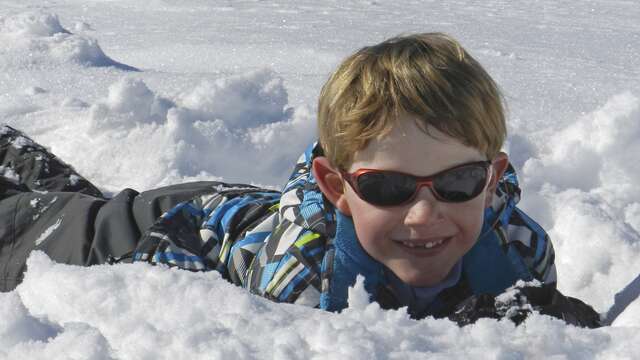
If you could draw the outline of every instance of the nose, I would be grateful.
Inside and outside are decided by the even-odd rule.
[[[429,188],[423,187],[418,193],[413,201],[407,205],[408,207],[404,220],[404,224],[407,226],[418,226],[425,225],[438,220],[441,215],[439,211],[439,205],[438,201],[434,196]]]

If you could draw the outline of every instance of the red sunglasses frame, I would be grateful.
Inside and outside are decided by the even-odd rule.
[[[403,202],[398,204],[390,205],[388,206],[399,206],[404,205],[413,201],[421,188],[426,186],[438,201],[450,203],[457,203],[454,201],[450,201],[442,198],[434,188],[433,183],[435,178],[450,171],[469,166],[480,165],[485,166],[485,171],[489,171],[493,163],[489,160],[484,160],[461,164],[441,171],[435,174],[423,177],[397,171],[384,170],[365,168],[359,169],[352,173],[348,173],[344,171],[340,171],[343,177],[362,200],[368,202],[363,196],[357,184],[358,177],[364,174],[371,173],[392,173],[404,175],[416,179],[416,189],[410,198]],[[487,175],[483,190],[485,189],[492,179],[493,173],[492,171]],[[469,201],[478,196],[479,195],[474,196],[474,197],[461,202]],[[375,205],[378,206],[385,206],[383,205]]]

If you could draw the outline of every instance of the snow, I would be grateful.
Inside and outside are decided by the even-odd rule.
[[[35,241],[36,246],[38,246],[48,238],[62,223],[63,218],[60,218],[56,220],[56,222],[44,230],[43,232]]]
[[[81,178],[77,175],[73,174],[69,176],[69,184],[73,186],[77,185],[80,179]]]
[[[484,320],[461,329],[446,320],[411,321],[404,311],[382,311],[356,288],[350,291],[349,309],[337,315],[297,306],[270,303],[225,283],[216,273],[198,274],[139,264],[84,268],[54,264],[41,254],[31,256],[25,281],[17,290],[0,296],[0,358],[225,358],[395,358],[635,358],[640,312],[640,194],[640,166],[636,158],[640,150],[640,9],[634,1],[534,2],[468,1],[380,1],[238,1],[221,3],[195,0],[174,3],[162,0],[58,1],[6,1],[0,7],[0,121],[27,133],[109,194],[130,186],[138,190],[195,180],[218,180],[281,188],[299,154],[315,137],[315,107],[320,88],[340,60],[357,49],[403,32],[442,31],[452,34],[487,68],[504,92],[508,107],[509,138],[505,146],[523,184],[522,208],[546,228],[555,245],[560,291],[584,300],[604,315],[610,309],[612,327],[595,330],[579,329],[542,315],[533,316],[517,328],[507,321]],[[30,145],[22,138],[14,147]]]
[[[74,353],[80,354],[79,358],[111,358],[126,359],[155,358],[252,359],[256,358],[299,359],[314,358],[323,359],[422,358],[426,355],[437,358],[535,358],[557,356],[577,359],[621,356],[632,357],[633,346],[640,338],[637,327],[619,327],[607,329],[589,330],[566,326],[562,321],[544,316],[533,316],[517,328],[510,321],[481,320],[475,325],[462,328],[446,320],[411,321],[404,309],[393,311],[381,310],[376,303],[367,304],[362,281],[349,291],[349,308],[339,315],[301,306],[274,303],[252,295],[224,281],[216,273],[195,273],[144,264],[121,266],[102,265],[86,268],[56,264],[37,251],[28,260],[27,279],[15,292],[0,295],[0,316],[7,320],[0,328],[0,357],[19,358],[18,354],[39,355],[48,354],[71,358]],[[61,343],[70,347],[63,353]],[[76,341],[70,344],[68,339],[74,337]]]
[[[20,183],[20,178],[19,174],[17,174],[13,168],[6,166],[0,166],[0,176],[1,176],[16,184]]]
[[[4,56],[0,65],[32,67],[53,60],[60,63],[73,62],[90,66],[111,66],[126,70],[137,70],[130,66],[118,63],[105,55],[95,39],[71,33],[62,27],[56,14],[40,12],[25,12],[14,16],[4,17],[0,20],[0,39],[14,56]]]
[[[19,149],[23,148],[21,147],[33,146],[33,141],[23,136],[19,136],[15,138],[11,144],[14,148]]]

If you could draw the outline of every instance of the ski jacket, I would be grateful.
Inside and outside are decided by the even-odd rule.
[[[217,184],[211,191],[179,204],[162,215],[142,236],[133,254],[133,261],[167,265],[195,271],[217,270],[228,280],[256,294],[275,301],[301,304],[338,312],[347,306],[347,292],[359,274],[365,277],[365,288],[372,298],[388,309],[409,305],[398,296],[390,285],[385,267],[369,256],[359,244],[352,220],[333,207],[323,196],[311,171],[313,158],[323,155],[320,146],[315,142],[302,154],[282,192],[268,190],[246,185]],[[485,212],[483,229],[476,244],[462,259],[462,274],[457,284],[441,292],[427,309],[410,315],[419,318],[429,315],[445,316],[461,301],[475,294],[499,294],[519,280],[538,280],[546,286],[555,288],[556,278],[553,247],[545,231],[515,205],[521,196],[515,171],[510,165],[499,183],[492,204]]]

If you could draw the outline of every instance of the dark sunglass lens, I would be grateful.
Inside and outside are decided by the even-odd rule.
[[[486,185],[487,169],[480,165],[472,165],[454,169],[440,175],[434,179],[434,189],[443,200],[453,202],[462,202],[471,200],[480,194]]]
[[[392,206],[401,204],[411,198],[416,188],[416,182],[412,177],[401,174],[389,172],[373,172],[360,175],[357,180],[359,190],[364,200],[372,204],[382,206]]]

